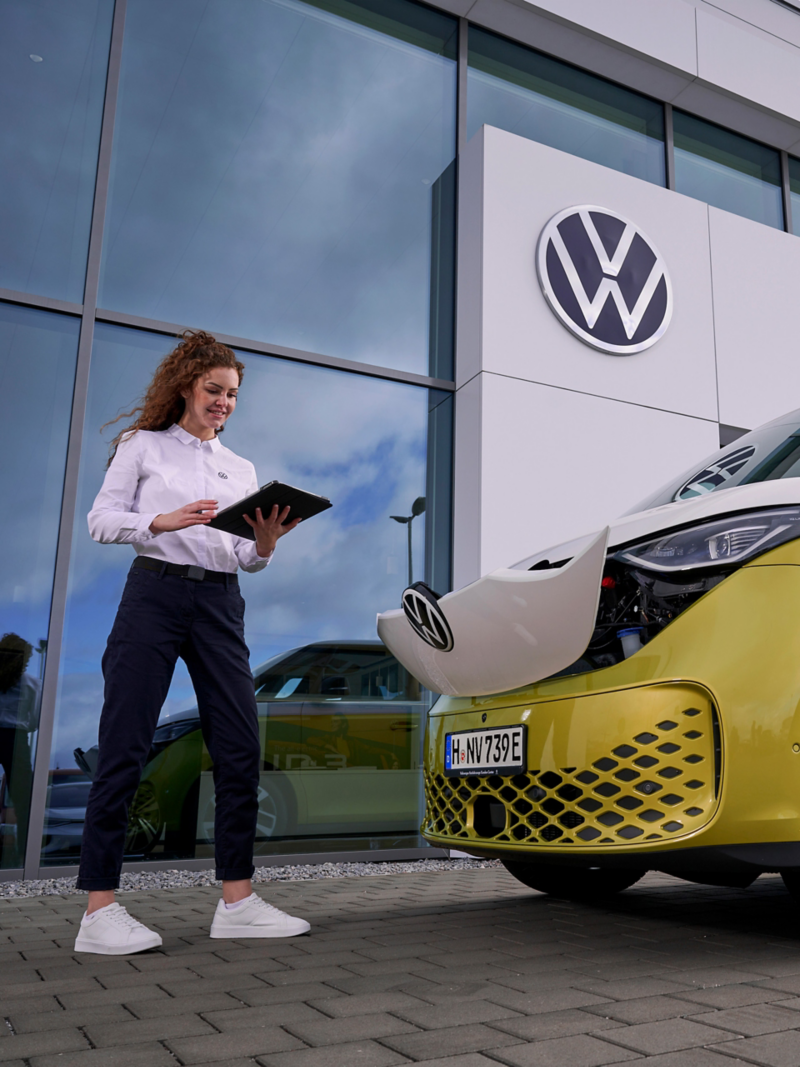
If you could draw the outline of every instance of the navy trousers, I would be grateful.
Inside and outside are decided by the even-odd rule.
[[[98,766],[88,799],[77,886],[85,891],[117,889],[122,864],[129,806],[137,788],[179,655],[185,661],[195,689],[204,739],[212,759],[216,802],[215,829],[216,878],[223,880],[248,879],[254,871],[252,859],[258,807],[257,797],[261,757],[254,687],[244,635],[244,603],[234,574],[225,583],[199,582],[150,570],[131,569],[102,661],[105,684],[104,703],[100,722]]]

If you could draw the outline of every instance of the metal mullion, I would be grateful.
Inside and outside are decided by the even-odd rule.
[[[115,115],[119,86],[123,34],[127,0],[116,0],[112,27],[89,244],[82,319],[78,350],[65,473],[48,636],[48,649],[43,680],[40,719],[37,742],[24,872],[25,879],[46,874],[46,869],[40,871],[41,852],[62,643],[63,638],[83,432],[86,413],[91,355],[98,290],[103,232],[108,194]]]
[[[468,44],[469,24],[467,18],[458,18],[457,72],[457,113],[456,146],[457,155],[460,155],[466,145],[467,139],[467,91],[468,69]]]
[[[453,252],[455,259],[453,345],[453,391],[458,377],[458,304],[460,295],[459,274],[459,243],[462,197],[462,175],[461,156],[466,147],[468,136],[468,122],[469,20],[463,17],[459,19],[458,32],[457,73],[457,129],[455,246]],[[448,588],[452,589],[455,533],[454,493],[455,483],[455,413],[456,401],[454,396],[451,419],[450,458],[450,509],[449,574]]]
[[[664,110],[665,155],[666,183],[666,187],[671,190],[676,190],[674,147],[674,128],[673,109],[671,103],[664,103]]]
[[[215,331],[214,335],[217,340],[233,348],[274,357],[381,379],[448,391],[455,391],[455,384],[451,381],[325,355],[226,334]],[[181,325],[97,308],[95,320],[175,337],[188,327]]]
[[[794,233],[793,226],[792,207],[789,162],[789,157],[787,151],[780,151],[780,158],[782,197],[784,221],[784,228],[787,233]]]
[[[80,304],[14,290],[0,288],[0,301],[11,304],[39,309],[54,311],[64,314],[75,316],[81,316],[84,307]]]

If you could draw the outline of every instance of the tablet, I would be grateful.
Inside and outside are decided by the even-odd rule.
[[[287,525],[299,517],[305,520],[333,506],[329,499],[274,480],[263,486],[256,492],[219,512],[206,526],[255,541],[254,531],[242,517],[246,514],[255,520],[255,508],[261,508],[263,517],[267,517],[276,503],[281,511],[287,504],[291,509],[289,515],[282,525]]]

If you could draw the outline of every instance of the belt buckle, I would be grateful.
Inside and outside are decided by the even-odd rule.
[[[204,580],[206,572],[205,568],[193,565],[188,565],[187,573],[183,577],[186,579],[199,582]]]

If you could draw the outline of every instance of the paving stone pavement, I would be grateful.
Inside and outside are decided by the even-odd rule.
[[[710,888],[652,873],[628,891],[595,906],[555,900],[523,887],[502,869],[479,869],[259,885],[266,900],[311,920],[312,934],[292,940],[212,941],[206,935],[219,890],[205,887],[124,894],[130,912],[163,934],[163,949],[131,957],[100,957],[73,953],[74,936],[86,902],[80,895],[0,900],[0,1067],[172,1067],[199,1064],[235,1067],[380,1067],[419,1062],[429,1067],[587,1067],[638,1062],[653,1067],[800,1067],[800,932],[797,907],[777,877],[764,876],[747,890]]]

